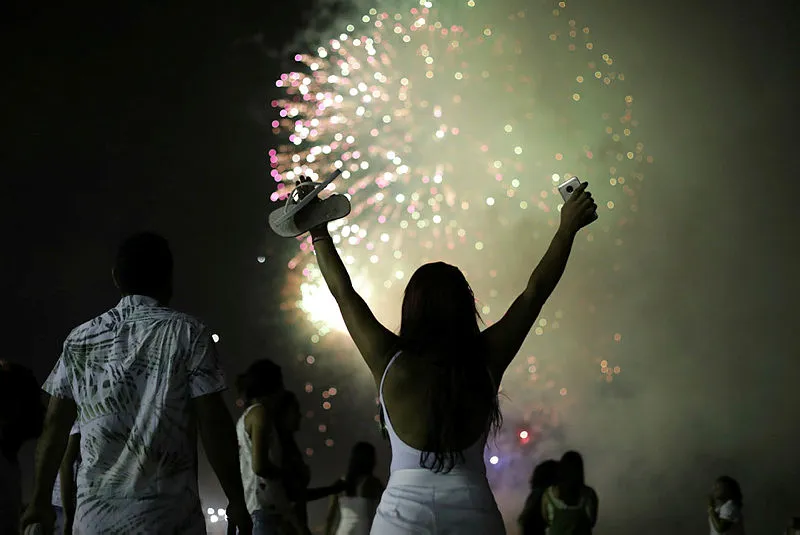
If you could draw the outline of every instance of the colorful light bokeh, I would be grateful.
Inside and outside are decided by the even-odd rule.
[[[543,249],[557,226],[562,201],[555,186],[572,175],[588,179],[599,204],[600,220],[581,234],[578,250],[600,245],[608,249],[623,245],[624,228],[632,223],[638,209],[637,192],[650,159],[637,135],[634,102],[612,57],[594,46],[590,29],[569,16],[564,3],[500,14],[471,0],[456,8],[438,12],[430,1],[405,10],[370,10],[312,53],[296,54],[297,69],[282,75],[276,83],[285,95],[271,103],[280,116],[272,124],[274,134],[285,141],[268,151],[274,183],[273,202],[285,199],[300,174],[316,179],[337,167],[344,172],[328,189],[349,195],[354,207],[349,217],[330,224],[331,234],[359,292],[389,328],[397,327],[402,290],[411,274],[422,263],[441,260],[460,266],[470,280],[487,324],[499,318],[524,284],[537,258],[514,259],[515,242],[523,238]],[[515,386],[518,427],[510,429],[507,443],[525,446],[540,439],[542,429],[557,426],[558,415],[574,398],[563,375],[564,364],[556,355],[569,349],[548,334],[558,330],[568,313],[560,309],[540,318],[528,342],[504,379],[504,387]],[[295,309],[312,325],[311,343],[325,347],[331,333],[345,330],[340,314],[319,273],[309,237],[304,237],[289,264],[286,310]],[[597,366],[600,379],[609,383],[622,369],[614,356],[614,345],[621,342],[621,334],[600,332],[592,350],[584,343],[578,356],[588,367]],[[599,304],[575,298],[576,305],[593,314]],[[503,454],[490,454],[502,466]],[[362,365],[353,353],[353,365]],[[328,433],[331,425],[319,424]]]

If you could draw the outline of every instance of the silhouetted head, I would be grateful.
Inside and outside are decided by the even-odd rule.
[[[556,484],[558,480],[558,472],[559,462],[551,459],[541,462],[534,468],[530,482],[531,489],[546,489]]]
[[[558,486],[567,489],[581,489],[585,484],[584,465],[582,457],[577,451],[568,451],[562,457],[558,465]]]
[[[42,399],[42,390],[32,371],[24,366],[0,359],[0,447],[4,455],[13,460],[16,456],[18,449],[24,442],[38,438],[42,431],[44,420],[45,406]]]
[[[299,402],[295,394],[289,391],[283,391],[280,395],[275,406],[275,424],[279,431],[288,435],[291,435],[299,431],[302,418]]]
[[[364,477],[372,475],[376,464],[376,450],[372,444],[365,442],[358,442],[352,449],[346,477],[346,493],[351,496],[356,495],[358,481]]]
[[[236,379],[236,387],[239,397],[243,400],[245,407],[254,403],[267,401],[283,391],[284,387],[281,367],[268,359],[261,359],[251,364],[244,373],[240,374]]]
[[[457,267],[441,262],[424,264],[413,274],[406,287],[402,305],[400,336],[402,345],[410,349],[438,349],[442,347],[452,347],[453,343],[464,338],[468,340],[479,334],[478,314],[472,289],[463,274]]]
[[[741,509],[743,506],[743,495],[739,484],[734,478],[724,475],[719,477],[718,477],[715,483],[713,493],[716,500],[721,503],[732,501]]]
[[[173,258],[167,240],[161,236],[153,233],[145,232],[128,237],[121,245],[118,251],[113,271],[113,276],[115,283],[123,295],[143,295],[157,299],[162,304],[167,304],[172,297],[173,283]]]

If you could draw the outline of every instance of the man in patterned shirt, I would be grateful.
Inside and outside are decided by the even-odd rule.
[[[198,492],[197,469],[197,436],[198,430],[207,456],[229,501],[228,515],[240,526],[240,533],[250,534],[251,522],[244,501],[234,424],[221,395],[226,385],[211,333],[199,320],[166,307],[172,293],[172,256],[165,239],[149,232],[132,236],[121,245],[112,274],[123,297],[116,307],[73,330],[65,341],[62,354],[43,388],[52,395],[38,449],[33,500],[22,520],[23,527],[39,521],[48,532],[53,522],[50,494],[67,442],[70,428],[77,417],[81,430],[81,463],[77,479],[77,505],[73,526],[75,535],[112,534],[206,534],[206,528]]]

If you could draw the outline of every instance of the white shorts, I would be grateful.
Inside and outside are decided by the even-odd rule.
[[[474,472],[454,470],[447,474],[437,474],[422,468],[396,471],[392,473],[386,489],[383,494],[372,525],[370,535],[506,535],[505,526],[485,476]]]

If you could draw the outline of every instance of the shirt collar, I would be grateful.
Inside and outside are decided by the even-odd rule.
[[[158,300],[154,298],[148,296],[140,295],[128,295],[123,297],[118,304],[116,308],[123,308],[141,306],[158,306],[159,304]]]

